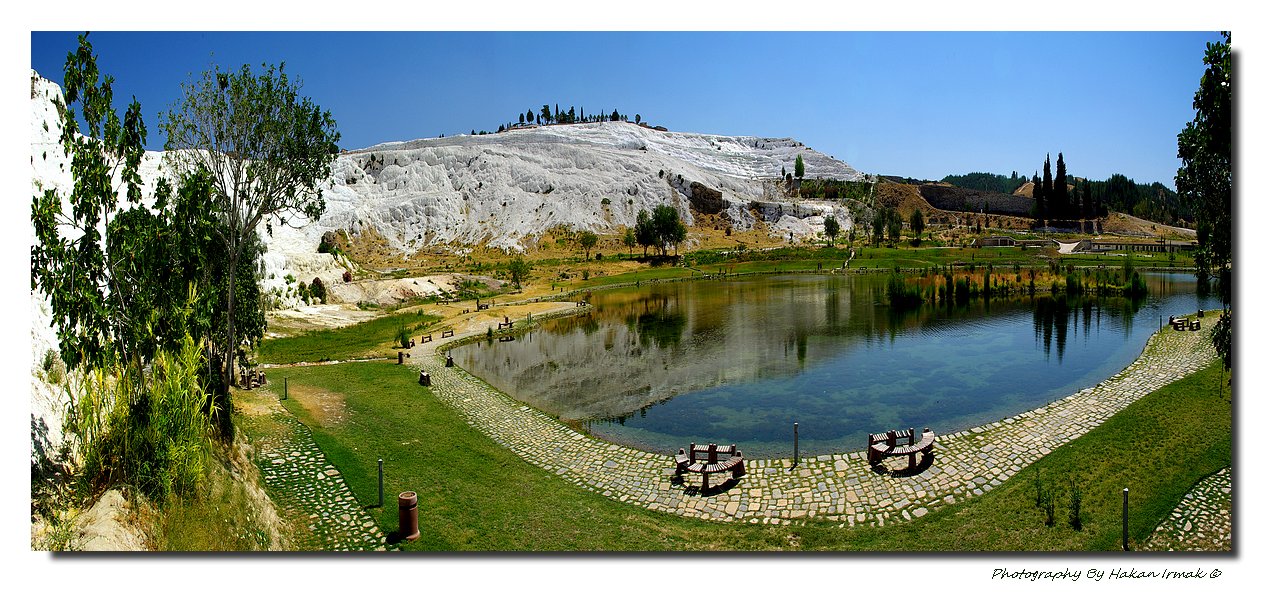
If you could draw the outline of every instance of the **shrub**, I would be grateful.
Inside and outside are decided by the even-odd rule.
[[[1055,523],[1055,495],[1053,486],[1049,486],[1045,490],[1042,496],[1042,508],[1045,514],[1045,525],[1048,527],[1053,527]]]
[[[343,282],[347,283],[351,282],[353,277],[351,271],[347,270],[343,272],[342,277]]]
[[[321,302],[326,304],[326,289],[320,278],[314,278],[310,287],[310,294]]]
[[[411,345],[411,332],[405,323],[400,323],[397,329],[395,337],[396,341],[401,348],[408,349]]]

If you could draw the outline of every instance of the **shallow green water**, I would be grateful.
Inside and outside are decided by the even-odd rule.
[[[995,300],[951,308],[926,306],[902,315],[884,305],[885,276],[766,276],[727,280],[659,284],[593,293],[591,314],[553,321],[513,341],[471,344],[452,351],[458,364],[514,397],[564,419],[577,420],[601,438],[658,451],[670,451],[691,442],[736,443],[751,457],[792,455],[794,422],[798,422],[802,455],[864,449],[866,434],[894,428],[929,427],[940,433],[953,432],[1030,410],[1111,376],[1133,361],[1164,317],[1218,307],[1214,298],[1198,298],[1191,275],[1149,274],[1150,297],[1135,304],[1126,299]]]

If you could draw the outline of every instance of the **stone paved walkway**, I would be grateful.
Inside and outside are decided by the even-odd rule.
[[[311,436],[309,429],[290,415],[281,412],[274,417],[287,431],[262,438],[258,445],[258,465],[268,492],[276,505],[288,513],[285,518],[304,519],[309,533],[296,539],[293,547],[298,550],[346,551],[357,550],[386,550],[386,538],[372,517],[357,500],[335,467],[330,464]]]
[[[458,410],[471,425],[532,463],[586,489],[617,500],[660,511],[705,519],[783,525],[810,519],[834,520],[849,525],[879,525],[922,517],[940,507],[985,493],[1034,461],[1092,429],[1145,394],[1206,366],[1214,356],[1205,333],[1164,331],[1153,336],[1138,359],[1117,375],[1093,387],[1011,418],[937,438],[934,464],[914,476],[896,476],[871,470],[862,451],[802,458],[795,467],[791,459],[746,459],[749,473],[728,490],[699,495],[697,475],[686,475],[688,486],[672,484],[673,454],[651,453],[603,442],[570,429],[549,416],[510,398],[457,367],[445,368],[442,358],[426,346],[418,346],[411,360],[431,375],[434,392],[442,401]]]
[[[1162,551],[1232,551],[1232,469],[1228,467],[1204,479],[1191,489],[1180,503],[1152,534],[1147,543],[1139,550]]]

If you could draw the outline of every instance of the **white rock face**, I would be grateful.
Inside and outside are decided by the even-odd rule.
[[[820,213],[819,233],[824,213],[836,213],[847,223],[850,217],[833,202],[771,198],[782,168],[791,170],[797,155],[802,154],[807,177],[862,181],[865,175],[792,139],[724,136],[658,131],[622,121],[523,128],[492,135],[470,135],[385,144],[343,154],[337,159],[327,201],[329,206],[317,229],[345,229],[355,233],[371,226],[407,255],[428,246],[486,245],[518,252],[555,225],[607,234],[635,224],[638,211],[672,203],[690,224],[692,182],[723,193],[724,213],[739,230],[755,226],[758,212],[775,214],[766,221],[777,222],[786,206],[801,218]]]

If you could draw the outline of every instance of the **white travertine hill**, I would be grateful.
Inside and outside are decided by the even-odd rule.
[[[635,223],[638,211],[672,203],[690,224],[694,182],[722,194],[722,211],[738,229],[749,229],[758,223],[758,201],[771,203],[763,218],[774,224],[784,215],[805,218],[838,212],[833,204],[820,201],[803,202],[779,197],[775,189],[782,168],[791,172],[797,155],[802,154],[807,178],[863,179],[863,173],[791,139],[740,137],[659,131],[623,121],[521,128],[497,134],[471,135],[383,144],[338,156],[325,215],[318,228],[357,231],[372,226],[394,246],[408,254],[429,246],[485,245],[515,251],[555,226],[610,234]],[[800,236],[820,232],[814,226]]]

